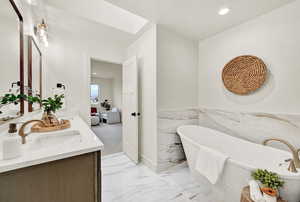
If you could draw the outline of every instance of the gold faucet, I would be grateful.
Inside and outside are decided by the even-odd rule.
[[[295,165],[296,168],[300,168],[300,162],[299,155],[300,149],[297,150],[295,147],[288,142],[284,140],[280,139],[273,138],[269,139],[266,139],[263,143],[263,145],[266,145],[268,142],[273,141],[277,141],[282,143],[288,146],[292,153],[293,157],[293,161]]]
[[[42,120],[32,120],[28,121],[23,124],[22,125],[20,129],[19,130],[19,136],[21,136],[22,140],[22,144],[25,144],[26,142],[26,136],[30,135],[29,134],[25,134],[25,133],[24,131],[26,126],[31,123],[38,122],[42,124],[42,125],[46,125],[45,124]]]

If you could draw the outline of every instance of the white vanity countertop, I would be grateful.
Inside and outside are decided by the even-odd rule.
[[[59,136],[59,132],[69,132],[76,131],[80,133],[79,139],[61,144],[55,145],[55,143],[49,147],[45,147],[37,148],[31,150],[21,149],[24,150],[22,156],[14,159],[8,160],[3,160],[2,153],[2,147],[0,147],[0,173],[31,166],[40,164],[52,161],[63,159],[75,156],[92,152],[99,151],[103,148],[103,144],[98,138],[91,130],[88,126],[79,116],[75,116],[75,117],[71,119],[71,128],[61,131],[52,132]],[[28,144],[33,141],[39,137],[47,136],[46,138],[51,136],[51,133],[33,133],[26,137]],[[2,145],[3,137],[4,135],[0,135],[0,142]],[[26,148],[27,145],[21,147]]]

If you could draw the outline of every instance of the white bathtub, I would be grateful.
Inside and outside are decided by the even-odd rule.
[[[242,188],[246,186],[251,178],[251,171],[260,168],[269,170],[278,173],[285,182],[284,188],[280,190],[280,195],[289,202],[300,202],[300,169],[298,174],[292,173],[287,170],[288,163],[284,163],[285,159],[291,158],[291,153],[270,147],[257,144],[228,135],[205,127],[188,125],[179,127],[177,131],[181,138],[190,169],[193,175],[200,181],[211,187],[212,194],[215,198],[216,202],[239,202]],[[196,157],[201,145],[205,146],[223,153],[229,156],[229,158],[225,166],[222,177],[219,180],[216,185],[210,185],[207,180],[194,169]],[[285,164],[279,167],[280,162]]]

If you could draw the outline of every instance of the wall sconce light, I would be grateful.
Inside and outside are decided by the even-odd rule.
[[[57,83],[56,87],[60,89],[64,88],[63,89],[65,90],[66,89],[65,85],[61,83]]]
[[[48,28],[46,24],[44,19],[43,18],[42,22],[35,27],[35,34],[38,35],[38,36],[40,40],[45,46],[46,47],[48,47],[49,43],[48,44],[47,28]]]

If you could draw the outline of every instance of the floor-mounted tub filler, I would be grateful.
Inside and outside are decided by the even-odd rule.
[[[277,173],[285,182],[284,186],[280,191],[281,197],[290,202],[300,202],[300,169],[298,173],[291,173],[288,169],[289,164],[284,162],[292,157],[289,152],[270,147],[257,144],[231,136],[215,130],[199,126],[188,125],[179,127],[177,131],[181,138],[190,169],[192,173],[200,182],[205,182],[206,185],[210,176],[205,176],[201,175],[198,169],[198,164],[205,163],[210,163],[204,158],[202,163],[200,158],[199,160],[199,155],[204,153],[200,151],[205,149],[207,153],[207,148],[212,151],[216,151],[220,154],[228,157],[225,163],[221,174],[214,185],[210,183],[214,198],[220,202],[232,202],[239,201],[243,187],[247,186],[249,181],[252,179],[251,172],[259,168],[268,170]]]

